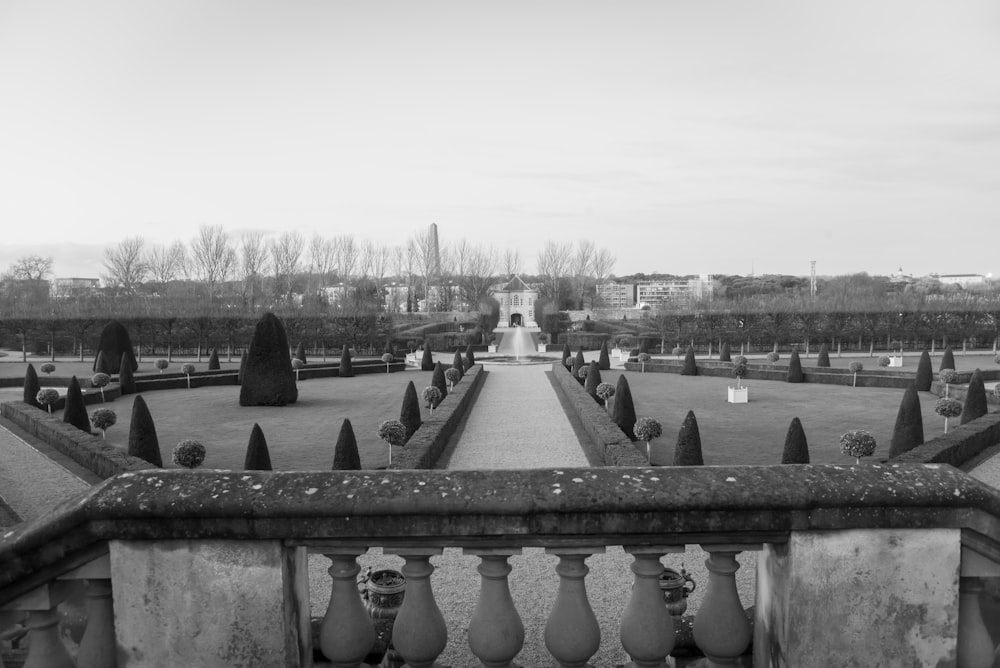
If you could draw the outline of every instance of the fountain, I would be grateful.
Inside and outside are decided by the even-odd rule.
[[[532,354],[538,349],[532,335],[540,330],[535,327],[498,327],[493,331],[501,338],[494,356],[486,357],[483,361],[488,364],[527,364],[550,363],[553,358]]]

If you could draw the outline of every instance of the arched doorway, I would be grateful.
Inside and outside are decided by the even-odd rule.
[[[522,314],[518,313],[512,313],[510,317],[510,327],[518,327],[523,326]]]

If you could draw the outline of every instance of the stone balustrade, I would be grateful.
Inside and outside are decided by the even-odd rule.
[[[469,665],[511,666],[522,649],[526,632],[510,593],[511,557],[527,547],[541,547],[558,559],[551,576],[559,581],[556,599],[537,603],[548,610],[543,642],[558,666],[585,666],[602,640],[587,593],[588,557],[621,545],[632,559],[633,586],[621,595],[620,644],[635,666],[663,666],[674,645],[674,626],[658,587],[662,556],[698,544],[708,551],[706,592],[694,620],[694,640],[713,666],[737,665],[752,643],[754,665],[922,665],[991,666],[995,650],[978,606],[984,579],[1000,577],[1000,493],[946,465],[794,466],[776,467],[695,467],[456,471],[257,472],[154,470],[121,474],[35,522],[15,528],[0,540],[0,617],[27,613],[31,666],[227,665],[308,666],[314,664],[306,563],[309,551],[329,558],[330,603],[318,631],[318,648],[332,666],[361,666],[376,636],[357,589],[358,559],[374,546],[403,558],[407,589],[391,635],[395,649],[411,667],[433,666],[450,640],[432,587],[433,559],[445,548],[456,547],[479,558],[480,596],[468,624]],[[58,637],[56,606],[80,579],[86,583],[87,626],[74,662]],[[746,617],[734,581],[741,551],[758,550],[753,624]]]

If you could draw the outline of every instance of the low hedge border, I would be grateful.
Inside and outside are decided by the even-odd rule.
[[[643,454],[638,451],[633,443],[611,419],[607,413],[567,370],[559,361],[552,364],[551,372],[557,387],[574,411],[590,439],[589,448],[585,446],[585,453],[591,464],[601,466],[649,466],[648,462]]]
[[[22,402],[6,402],[0,405],[0,414],[15,423],[22,429],[45,442],[102,478],[109,478],[124,472],[148,469],[157,467],[141,459],[129,455],[122,449],[106,444],[100,436],[84,432],[62,421],[61,417],[47,412]]]
[[[411,437],[404,447],[398,449],[390,469],[434,469],[438,461],[466,413],[471,407],[476,391],[485,378],[482,365],[476,364],[465,371],[465,375],[448,393],[445,399],[421,425]]]
[[[952,428],[948,433],[940,435],[888,461],[894,464],[919,463],[923,464],[940,463],[959,467],[984,451],[1000,442],[1000,412],[990,413],[968,423]]]

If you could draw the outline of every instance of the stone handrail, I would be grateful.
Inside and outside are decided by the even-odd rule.
[[[568,647],[558,641],[589,609],[582,583],[587,570],[582,560],[609,545],[619,545],[634,556],[635,586],[622,620],[622,643],[634,658],[645,651],[663,659],[674,641],[653,642],[636,630],[651,619],[670,628],[656,585],[660,555],[692,543],[710,552],[708,593],[695,621],[694,641],[720,665],[744,652],[751,636],[732,584],[738,552],[759,549],[754,656],[760,666],[778,649],[804,666],[836,645],[826,616],[812,619],[801,611],[812,606],[844,610],[893,596],[882,622],[901,625],[896,634],[881,628],[879,638],[899,637],[877,649],[888,657],[911,651],[914,618],[936,620],[930,649],[923,645],[913,665],[951,655],[969,638],[968,626],[981,641],[985,628],[969,610],[979,577],[1000,575],[1000,493],[946,465],[862,465],[800,465],[776,467],[681,467],[467,471],[254,472],[157,470],[122,473],[35,522],[14,528],[0,540],[0,609],[38,610],[35,634],[50,626],[54,601],[37,593],[55,579],[74,576],[108,583],[94,597],[113,598],[116,610],[147,595],[123,574],[115,579],[116,558],[141,574],[143,555],[152,555],[140,588],[152,588],[180,553],[195,555],[213,549],[213,585],[218,586],[218,554],[235,573],[228,579],[237,591],[249,577],[255,597],[265,589],[256,581],[262,568],[274,574],[273,596],[291,606],[301,563],[294,554],[307,548],[330,557],[333,595],[320,641],[327,656],[360,651],[343,646],[343,627],[364,623],[354,587],[358,557],[372,544],[406,558],[407,596],[397,621],[398,649],[437,656],[441,632],[429,580],[429,557],[450,546],[481,556],[485,598],[510,621],[517,617],[505,595],[508,556],[526,547],[542,547],[559,556],[560,593],[550,615],[545,644],[562,665],[572,665],[580,636]],[[304,652],[300,610],[238,631],[262,644],[270,636],[287,665],[301,665],[287,657]],[[848,570],[833,591],[812,582],[818,570],[836,563],[845,544],[853,550],[881,546],[864,568],[879,587]],[[900,568],[922,581],[914,615],[898,615]],[[134,614],[114,616],[119,646],[144,642],[149,633],[128,633]],[[469,628],[470,647],[482,637],[495,640],[496,629],[472,621]],[[187,557],[180,562],[189,586],[202,586]],[[298,646],[289,648],[288,629],[297,629]],[[874,645],[860,641],[857,645],[869,660]],[[87,567],[106,558],[110,548],[110,567]],[[236,628],[247,622],[239,618],[219,626]],[[698,632],[701,615],[713,620]],[[520,646],[505,649],[512,660]],[[724,628],[717,636],[705,629]],[[763,600],[760,582],[768,583]]]

